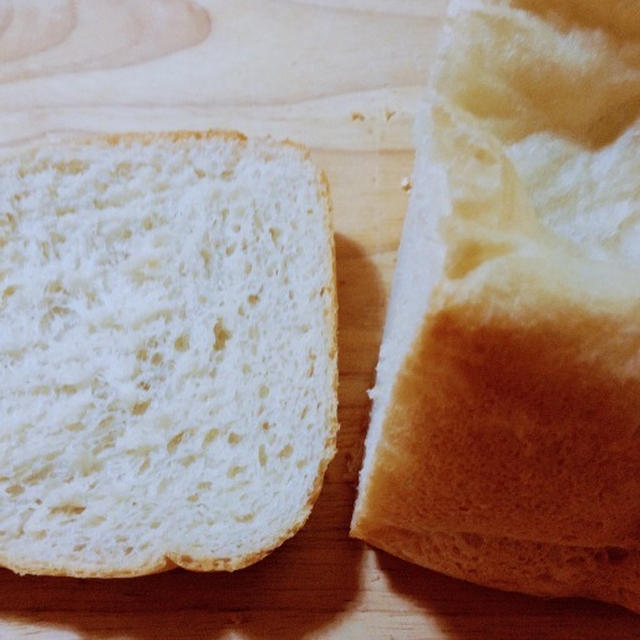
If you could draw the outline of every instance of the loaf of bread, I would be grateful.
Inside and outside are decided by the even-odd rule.
[[[301,147],[225,133],[170,133],[39,140],[37,144],[4,150],[0,168],[0,564],[20,573],[113,577],[139,575],[179,566],[194,570],[235,570],[257,561],[297,531],[305,521],[320,490],[325,470],[334,453],[336,434],[336,307],[333,240],[326,183]]]
[[[352,534],[408,560],[479,584],[549,596],[584,596],[619,603],[640,613],[640,153],[640,1],[456,0],[451,3],[441,48],[418,123],[414,188],[403,233],[381,351]]]

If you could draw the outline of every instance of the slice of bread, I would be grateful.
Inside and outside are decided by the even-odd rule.
[[[336,448],[336,304],[333,244],[327,186],[301,147],[264,140],[248,140],[238,134],[209,132],[48,139],[29,146],[5,150],[0,163],[0,563],[16,572],[110,577],[139,575],[179,566],[194,570],[236,570],[259,560],[302,527],[321,488],[324,472]]]
[[[352,534],[410,560],[478,583],[548,595],[583,595],[619,603],[640,612],[640,162],[640,3],[534,0],[454,0],[418,128],[414,188],[403,235],[380,357]]]

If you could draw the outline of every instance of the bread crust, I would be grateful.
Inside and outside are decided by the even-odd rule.
[[[432,258],[423,279],[440,282],[435,288],[416,286],[415,294],[429,301],[429,310],[418,318],[418,332],[393,380],[391,397],[379,406],[384,413],[380,437],[369,450],[351,534],[410,561],[481,584],[550,596],[587,596],[640,610],[640,295],[636,253],[608,249],[623,246],[625,224],[636,220],[628,202],[639,190],[612,179],[611,194],[601,191],[601,200],[618,204],[630,219],[613,232],[605,227],[589,195],[597,186],[594,177],[574,170],[580,160],[594,172],[593,146],[600,119],[589,120],[589,134],[566,139],[568,125],[545,89],[535,96],[536,107],[497,99],[500,89],[517,97],[534,89],[520,76],[533,65],[552,67],[560,79],[571,76],[578,54],[567,63],[546,58],[533,34],[541,33],[568,47],[565,25],[556,29],[553,2],[515,3],[540,6],[550,25],[507,2],[454,0],[417,141],[421,173],[414,175],[415,192],[433,193],[428,215],[434,228],[431,240],[445,255],[443,264]],[[493,50],[502,50],[491,38],[505,38],[511,19],[521,39],[524,63],[508,66],[518,55],[510,51],[496,62]],[[636,120],[605,159],[612,165],[627,158],[624,138],[639,131]],[[557,173],[561,189],[564,199],[547,197]],[[550,204],[556,226],[547,210],[540,212],[539,203]],[[544,156],[558,151],[555,166]],[[614,50],[604,47],[603,59]]]
[[[16,562],[7,556],[0,555],[0,565],[20,574],[30,574],[84,578],[127,578],[164,572],[178,567],[197,572],[225,571],[230,572],[247,567],[261,560],[295,534],[304,526],[321,491],[326,470],[336,452],[336,444],[339,425],[337,418],[337,395],[338,379],[337,356],[337,303],[335,245],[333,227],[333,214],[329,184],[325,174],[314,168],[318,199],[322,207],[324,224],[329,242],[325,265],[330,276],[326,286],[329,303],[324,313],[325,332],[327,339],[326,347],[331,365],[330,375],[333,401],[328,403],[324,426],[326,434],[323,455],[319,463],[313,484],[293,523],[285,529],[274,535],[273,542],[266,547],[247,554],[229,557],[194,558],[183,553],[177,554],[169,551],[145,564],[112,570],[103,567],[91,568],[84,566],[61,566],[54,563],[34,564]],[[249,138],[241,132],[220,130],[196,131],[183,130],[164,132],[130,132],[119,134],[75,135],[55,135],[45,136],[48,142],[85,144],[126,145],[133,143],[147,145],[160,141],[179,143],[194,140],[218,138],[243,145],[249,143]],[[277,141],[270,138],[259,140],[269,146],[278,147],[285,146],[299,153],[303,162],[310,163],[312,158],[309,149],[303,145],[289,140]],[[34,146],[34,142],[29,140],[28,147]]]
[[[640,327],[633,313],[593,315],[569,305],[551,309],[549,304],[537,316],[529,309],[523,318],[509,314],[496,297],[479,290],[475,301],[447,305],[429,315],[397,379],[376,455],[376,466],[368,486],[367,501],[379,521],[406,525],[409,530],[472,531],[480,534],[526,538],[553,543],[586,546],[614,545],[633,547],[640,546],[640,476],[633,471],[640,468],[640,442],[637,434],[640,411],[640,368],[632,361],[640,349]],[[602,336],[624,336],[624,344],[616,344]],[[617,363],[614,348],[623,349]],[[520,296],[531,294],[523,284]]]
[[[640,351],[640,330],[633,304],[625,314],[576,315],[572,306],[526,323],[495,311],[488,317],[480,291],[478,303],[439,309],[427,318],[397,380],[372,469],[350,534],[405,559],[452,576],[503,589],[547,596],[581,596],[617,603],[640,613],[639,477],[640,449],[637,424],[640,413],[640,371],[632,356]],[[625,336],[623,345],[602,336]]]
[[[585,597],[615,603],[640,614],[640,550],[615,547],[597,548],[550,544],[504,537],[486,536],[463,532],[411,531],[397,527],[386,527],[367,530],[367,541],[375,546],[403,559],[453,577],[507,591],[516,591],[544,597]]]

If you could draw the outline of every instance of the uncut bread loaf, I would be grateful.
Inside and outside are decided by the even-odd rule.
[[[481,584],[550,596],[584,596],[615,602],[640,612],[640,154],[640,1],[458,0],[452,2],[439,56],[418,125],[414,188],[403,233],[380,357],[352,534],[413,562]]]
[[[334,453],[336,433],[336,308],[333,244],[327,186],[301,147],[264,140],[249,140],[238,134],[209,132],[44,139],[32,145],[4,150],[0,169],[0,564],[22,573],[112,577],[144,574],[178,566],[194,570],[236,570],[259,560],[302,527],[321,488],[324,472]]]

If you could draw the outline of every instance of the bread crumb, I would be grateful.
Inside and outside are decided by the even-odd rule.
[[[50,573],[51,547],[55,547],[55,573],[93,577],[151,574],[166,563],[199,570],[233,570],[255,562],[301,528],[323,480],[328,461],[334,454],[336,423],[335,363],[325,356],[335,340],[335,302],[329,294],[335,283],[326,186],[300,146],[266,140],[236,141],[236,134],[155,133],[116,138],[74,136],[10,151],[0,161],[0,181],[8,190],[0,207],[0,309],[0,366],[12,368],[0,391],[3,430],[15,435],[5,452],[12,462],[2,473],[0,518],[15,518],[16,527],[0,525],[0,554],[13,569],[25,573]],[[303,423],[298,419],[302,401],[311,408]],[[32,234],[24,221],[37,220],[38,233]],[[87,254],[91,259],[78,270],[75,262]],[[94,196],[107,208],[101,212],[92,203]],[[307,455],[307,466],[298,469],[296,461]],[[32,515],[36,526],[21,526]],[[313,378],[305,377],[315,358]]]
[[[409,192],[412,188],[412,183],[410,178],[408,177],[404,177],[401,183],[401,187],[404,192]]]
[[[391,120],[396,113],[396,111],[395,110],[391,110],[387,108],[386,108],[384,113],[385,119],[387,122]]]
[[[353,112],[352,111],[351,116],[352,121],[364,121],[365,119],[365,115],[360,112]]]

